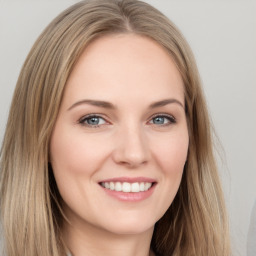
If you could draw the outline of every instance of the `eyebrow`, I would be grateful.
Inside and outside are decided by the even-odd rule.
[[[99,100],[95,100],[85,99],[80,101],[79,101],[75,103],[70,107],[69,106],[68,111],[78,106],[85,104],[92,105],[98,107],[110,109],[116,109],[116,108],[112,103],[104,101]],[[175,99],[163,99],[165,100],[158,101],[153,103],[149,105],[150,110],[151,109],[168,105],[169,104],[175,103],[179,105],[183,108],[185,107],[183,105],[179,100]]]
[[[115,109],[115,106],[111,103],[105,101],[97,100],[93,100],[86,99],[79,101],[75,103],[69,108],[67,109],[69,110],[73,109],[73,108],[78,106],[81,105],[86,104],[95,106],[103,108],[114,109]]]
[[[166,99],[152,103],[153,104],[150,104],[149,108],[155,108],[164,106],[170,104],[175,103],[179,105],[183,108],[185,107],[183,105],[179,100],[175,99],[171,98],[173,99]]]

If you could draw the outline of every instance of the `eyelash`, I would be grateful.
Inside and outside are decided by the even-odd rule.
[[[155,114],[155,115],[151,117],[150,121],[151,121],[155,118],[164,118],[168,120],[168,123],[164,124],[159,124],[161,125],[155,124],[152,125],[163,127],[171,125],[176,123],[176,120],[174,116],[167,114],[163,114],[159,113],[161,114]]]
[[[88,121],[90,119],[95,118],[102,119],[107,123],[108,123],[105,118],[104,119],[101,115],[95,114],[90,114],[88,115],[87,115],[81,118],[81,119],[77,122],[83,126],[85,126],[91,128],[97,128],[101,126],[103,124],[100,124],[94,125],[86,123],[86,121]]]
[[[85,116],[80,119],[79,119],[78,123],[84,126],[91,128],[98,128],[103,125],[106,125],[104,124],[98,124],[94,125],[86,123],[89,120],[93,118],[103,119],[106,124],[110,124],[109,123],[105,118],[100,115],[96,114],[90,114]],[[153,119],[158,118],[164,118],[168,120],[168,123],[164,124],[157,124],[151,123],[156,126],[163,127],[171,125],[176,123],[176,119],[172,115],[164,114],[155,114],[155,115],[151,117],[149,122],[153,121]]]

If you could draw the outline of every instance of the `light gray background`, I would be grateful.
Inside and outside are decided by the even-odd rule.
[[[203,82],[213,122],[224,149],[222,153],[222,160],[219,159],[220,172],[223,180],[227,205],[229,210],[234,254],[244,256],[246,252],[247,236],[253,203],[256,198],[256,157],[255,153],[256,137],[256,14],[256,1],[248,0],[146,0],[167,15],[181,30],[189,42],[196,57]],[[3,137],[5,126],[12,95],[21,66],[29,50],[37,37],[46,25],[63,9],[78,1],[72,0],[0,0],[0,143]]]

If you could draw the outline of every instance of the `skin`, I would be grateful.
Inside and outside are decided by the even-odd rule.
[[[172,202],[179,187],[187,154],[189,141],[185,110],[183,83],[180,75],[172,59],[163,48],[149,38],[131,34],[121,34],[102,37],[94,41],[86,48],[72,72],[66,85],[64,96],[52,136],[50,146],[51,162],[57,185],[64,202],[64,211],[70,222],[64,225],[63,233],[68,246],[74,256],[91,255],[145,256],[150,254],[150,243],[155,223],[162,217]],[[100,181],[119,177],[146,177],[156,180],[153,193],[144,200],[133,202],[120,200],[108,195],[99,184]],[[113,108],[101,104],[97,106],[82,100],[95,100],[111,103]],[[98,125],[91,125],[92,119],[87,118],[89,114],[98,115]],[[156,105],[152,108],[152,104],[171,98],[171,102]]]

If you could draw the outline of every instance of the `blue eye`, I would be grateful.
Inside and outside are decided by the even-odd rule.
[[[155,125],[166,125],[176,123],[176,121],[174,117],[169,115],[158,115],[154,117],[150,120],[150,124],[151,123]]]
[[[99,116],[95,115],[91,115],[89,116],[83,117],[80,121],[79,119],[79,123],[86,126],[96,127],[102,125],[106,124],[106,123],[105,119]]]
[[[158,117],[153,118],[153,123],[156,124],[164,124],[166,122],[166,118],[160,116]]]

